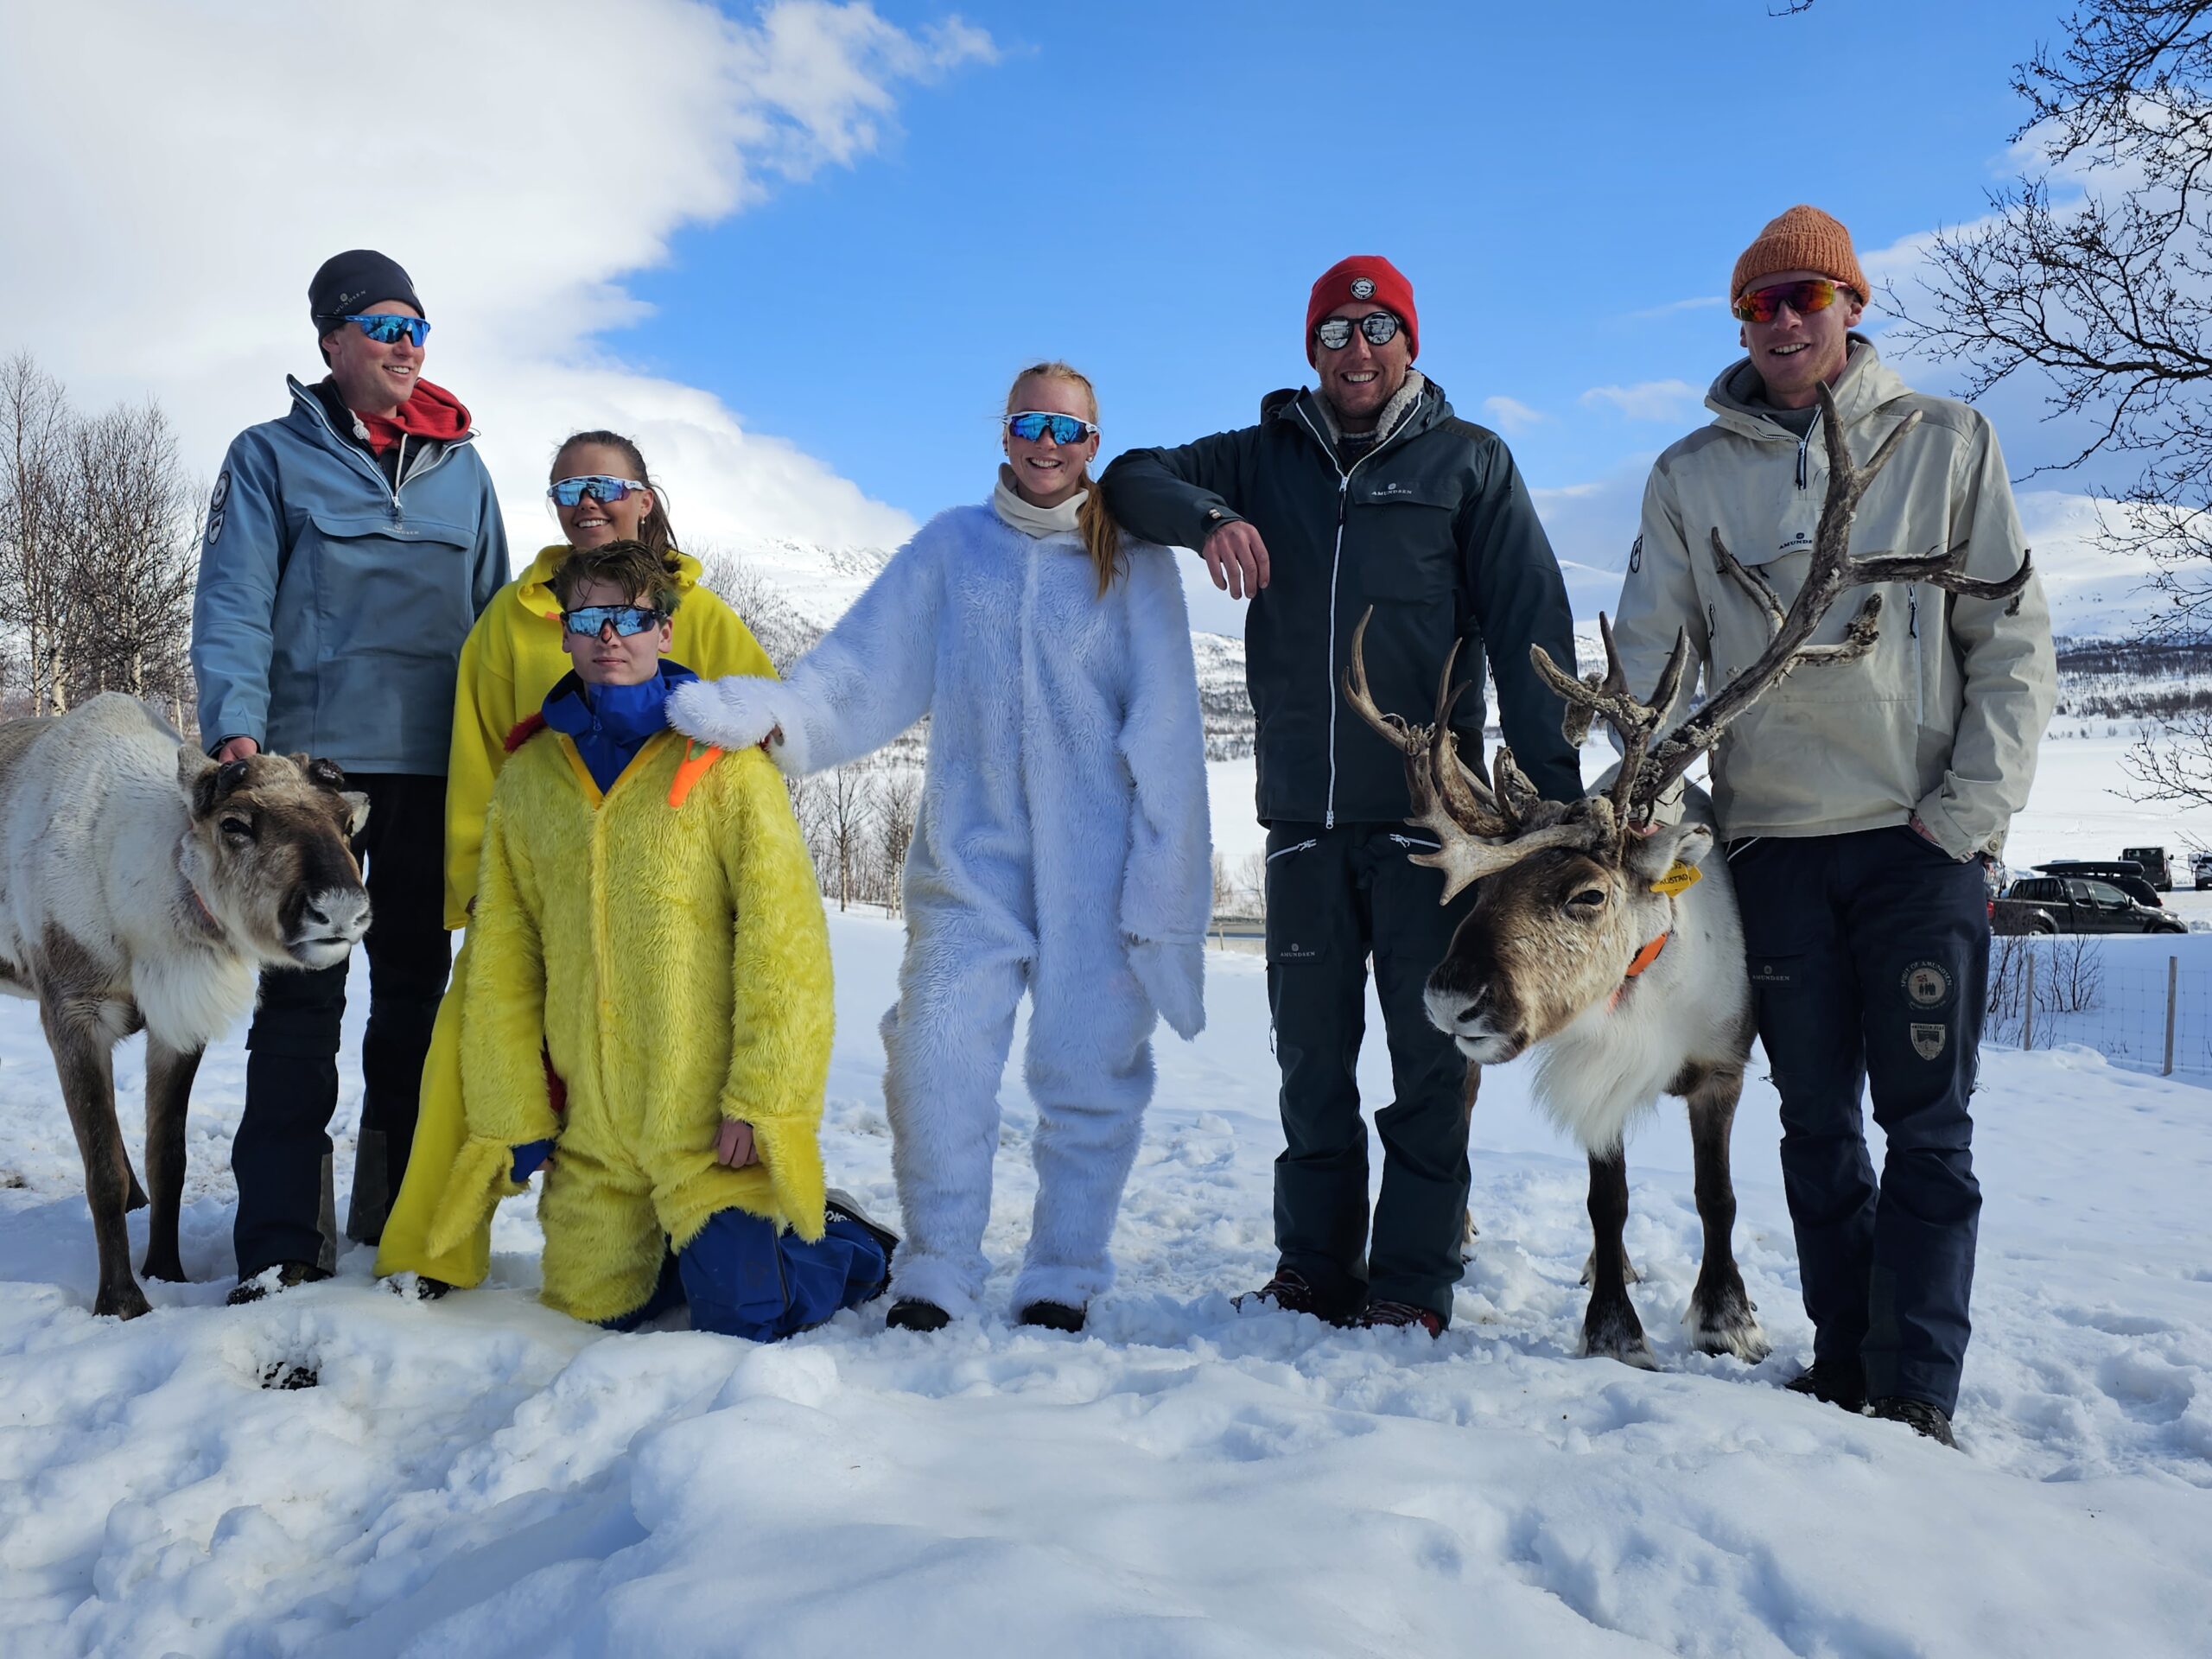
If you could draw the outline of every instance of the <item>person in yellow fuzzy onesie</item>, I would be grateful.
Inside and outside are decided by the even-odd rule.
[[[826,1194],[817,1139],[834,1020],[827,931],[811,863],[776,768],[759,750],[700,750],[665,727],[667,692],[696,677],[664,662],[677,595],[658,557],[638,543],[574,552],[554,575],[572,671],[514,734],[486,817],[471,939],[476,954],[461,1007],[465,1139],[426,1239],[433,1253],[453,1249],[542,1165],[543,1300],[577,1318],[624,1329],[683,1296],[696,1328],[773,1340],[882,1292],[893,1237]]]
[[[613,431],[588,429],[564,440],[553,457],[547,496],[567,543],[546,547],[520,575],[499,592],[467,639],[460,661],[446,798],[445,926],[463,929],[474,896],[484,821],[496,776],[506,760],[505,740],[518,721],[534,712],[571,664],[564,649],[552,574],[571,550],[635,539],[662,556],[682,602],[672,626],[671,654],[702,675],[775,677],[769,658],[731,606],[702,584],[700,563],[677,550],[664,492],[633,441]],[[385,1193],[364,1191],[365,1176],[383,1169],[383,1160],[364,1157],[359,1162],[347,1231],[358,1242],[378,1243],[378,1275],[410,1275],[425,1294],[480,1284],[489,1268],[489,1221],[441,1254],[428,1250],[425,1236],[465,1135],[460,1052],[460,1010],[474,954],[465,937],[436,1018],[421,1083],[420,1105],[406,1176],[384,1215]]]

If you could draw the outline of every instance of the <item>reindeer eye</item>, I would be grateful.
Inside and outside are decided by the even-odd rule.
[[[225,834],[245,840],[252,840],[255,836],[255,828],[251,819],[235,816],[227,816],[221,820],[220,827]]]
[[[1569,900],[1570,906],[1590,907],[1602,906],[1607,900],[1608,895],[1604,887],[1592,887],[1582,890],[1573,894]]]

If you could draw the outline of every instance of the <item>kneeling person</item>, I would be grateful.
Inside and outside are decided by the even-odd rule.
[[[543,1300],[575,1317],[624,1328],[683,1296],[696,1327],[765,1340],[788,1335],[881,1292],[893,1237],[826,1195],[817,1140],[832,1033],[831,962],[815,875],[778,771],[761,752],[699,750],[665,727],[666,696],[692,673],[663,660],[677,594],[661,561],[633,541],[572,554],[552,578],[573,668],[513,734],[486,815],[472,943],[477,965],[463,994],[461,1058],[468,1133],[430,1233],[434,1252],[468,1236],[494,1205],[548,1166],[538,1212],[544,1234]]]

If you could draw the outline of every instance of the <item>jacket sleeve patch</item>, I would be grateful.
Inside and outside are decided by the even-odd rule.
[[[232,483],[232,473],[226,467],[219,474],[212,493],[207,512],[203,549],[213,550],[219,541],[225,524],[226,505]]]

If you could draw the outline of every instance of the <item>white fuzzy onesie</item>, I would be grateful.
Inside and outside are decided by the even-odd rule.
[[[1121,574],[1103,598],[1077,536],[1024,534],[985,505],[942,512],[893,556],[867,592],[781,682],[740,677],[680,689],[671,721],[695,738],[737,748],[782,730],[770,753],[793,776],[838,766],[879,748],[926,713],[931,716],[923,793],[904,878],[908,934],[898,1004],[885,1016],[886,1090],[906,1236],[894,1258],[894,1293],[972,1314],[988,1268],[982,1249],[999,1122],[998,1088],[1023,987],[1033,1002],[1026,1077],[1039,1109],[1036,1208],[1014,1307],[1043,1299],[1080,1308],[1112,1282],[1109,1243],[1154,1080],[1149,1039],[1156,1013],[1186,1039],[1203,1028],[1203,940],[1211,913],[1211,877],[1203,735],[1186,611],[1172,553],[1123,536]]]

